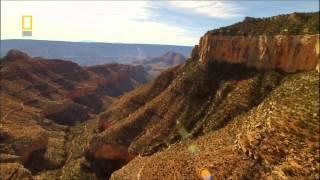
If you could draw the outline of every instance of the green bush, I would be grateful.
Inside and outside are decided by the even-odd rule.
[[[208,32],[213,34],[232,35],[290,35],[296,35],[315,34],[319,34],[319,12],[312,13],[294,13],[285,15],[281,15],[267,18],[257,18],[247,17],[241,22],[225,27],[210,31]]]

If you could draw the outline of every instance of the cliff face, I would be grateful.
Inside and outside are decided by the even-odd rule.
[[[292,72],[315,69],[319,62],[319,35],[283,35],[269,36],[265,35],[255,36],[244,36],[218,35],[207,33],[200,39],[199,46],[199,61],[202,63],[209,63],[215,61],[222,61],[230,63],[243,63],[249,66],[253,66],[259,69],[279,69],[288,72]]]
[[[279,69],[286,72],[294,72],[315,69],[319,64],[319,12],[313,13],[294,13],[285,15],[281,15],[265,18],[256,18],[246,17],[243,21],[232,25],[209,31],[200,39],[198,53],[200,57],[199,61],[203,63],[209,63],[215,61],[222,61],[230,63],[241,63],[261,69]]]

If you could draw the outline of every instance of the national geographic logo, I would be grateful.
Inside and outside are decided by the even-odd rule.
[[[22,36],[32,36],[32,16],[30,15],[23,15],[22,18]]]

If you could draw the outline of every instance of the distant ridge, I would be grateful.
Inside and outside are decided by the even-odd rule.
[[[11,49],[18,49],[25,52],[34,57],[39,56],[49,58],[54,58],[65,59],[73,61],[81,65],[94,65],[108,63],[112,62],[123,63],[130,63],[136,60],[144,60],[150,58],[157,57],[169,51],[172,51],[180,53],[187,57],[190,53],[193,47],[189,46],[163,45],[153,44],[131,44],[119,43],[87,42],[78,42],[58,41],[36,40],[10,39],[6,40],[1,40],[1,57],[5,56],[6,53]]]

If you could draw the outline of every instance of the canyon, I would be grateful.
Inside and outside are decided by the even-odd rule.
[[[89,141],[90,135],[94,133],[98,113],[106,109],[115,98],[120,95],[135,88],[148,81],[150,77],[142,66],[135,66],[116,64],[99,65],[87,67],[82,67],[73,62],[56,59],[32,58],[23,52],[16,50],[10,50],[6,56],[1,60],[1,106],[0,149],[1,175],[5,179],[31,179],[36,173],[40,178],[42,173],[46,174],[48,170],[53,170],[77,166],[83,154],[86,144],[85,140]],[[79,148],[79,143],[83,146]],[[75,144],[74,145],[74,141],[79,141]]]
[[[138,66],[117,64],[109,64],[83,67],[72,62],[56,59],[32,58],[20,51],[12,50],[1,60],[1,116],[0,139],[0,172],[4,179],[198,179],[318,179],[320,170],[319,141],[319,12],[315,13],[296,13],[265,18],[246,18],[241,22],[207,32],[193,48],[189,58],[185,60],[181,55],[170,52],[148,62],[137,61]],[[157,72],[158,76],[152,79],[142,65],[163,63],[171,67]]]

